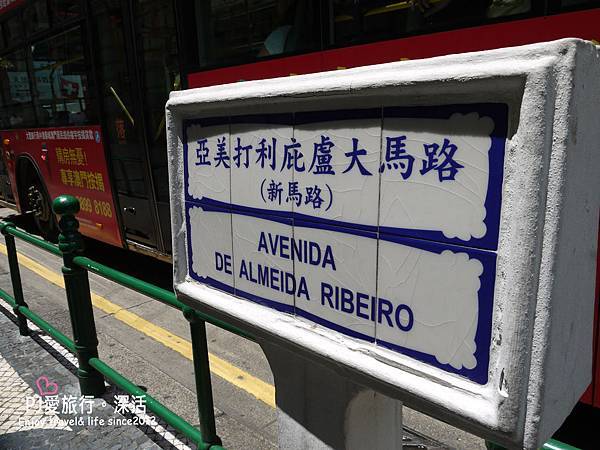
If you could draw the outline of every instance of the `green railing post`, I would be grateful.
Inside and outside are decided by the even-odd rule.
[[[53,211],[60,216],[59,226],[61,233],[59,237],[59,248],[62,252],[64,265],[62,269],[70,317],[79,365],[78,372],[81,394],[99,397],[105,392],[104,377],[88,363],[90,358],[98,358],[98,343],[92,307],[90,289],[87,271],[74,264],[73,258],[81,254],[83,247],[82,235],[78,232],[79,224],[74,215],[80,210],[79,202],[75,197],[68,195],[61,195],[53,201]]]
[[[10,274],[14,297],[16,304],[13,310],[17,318],[20,333],[23,337],[29,335],[29,330],[26,317],[22,313],[19,308],[20,306],[27,307],[23,293],[19,266],[14,236],[10,235],[6,230],[6,226],[14,227],[14,224],[7,222],[2,227],[1,231],[5,238],[7,250]]]
[[[194,310],[191,307],[183,306],[183,313],[190,325],[194,370],[200,427],[204,442],[213,445],[221,445],[221,441],[216,432],[212,391],[206,332],[206,328],[204,320],[200,319]]]

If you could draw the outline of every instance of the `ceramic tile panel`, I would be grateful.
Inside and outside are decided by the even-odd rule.
[[[230,176],[230,166],[231,168],[229,141],[229,126],[227,118],[207,119],[185,123],[185,132],[187,159],[186,157],[187,184],[186,201],[207,201],[215,203],[222,207],[228,207],[231,201]]]
[[[233,256],[231,212],[219,208],[209,209],[190,203],[186,203],[186,207],[188,226],[188,236],[202,236],[202,239],[193,239],[188,244],[189,274],[194,279],[220,289],[233,293],[234,282],[233,273]]]
[[[274,220],[236,214],[232,215],[233,231],[234,272],[236,289],[235,294],[258,303],[286,312],[292,313],[294,302],[294,266],[289,249],[293,236],[292,219],[270,217]]]
[[[294,240],[292,252],[294,256],[295,277],[299,285],[307,288],[297,290],[295,309],[297,315],[353,337],[373,342],[375,330],[374,314],[376,306],[376,285],[377,245],[376,234],[372,233],[335,227],[313,228],[316,224],[309,222],[300,222],[296,220],[294,224]],[[361,235],[351,234],[347,231],[352,231]]]
[[[341,222],[343,226],[356,227],[365,226],[376,227],[378,218],[379,172],[381,133],[381,109],[301,113],[296,114],[294,136],[301,146],[304,157],[302,168],[294,172],[294,179],[303,195],[302,200],[294,210],[294,216],[309,220],[313,218],[326,219]]]
[[[494,253],[381,234],[378,253],[378,290],[379,302],[376,316],[376,333],[377,343],[433,364],[473,378],[487,377],[487,358],[490,341],[493,294],[493,281],[495,274],[495,257]]]
[[[470,244],[474,246],[495,249],[497,245],[499,211],[504,149],[506,137],[506,105],[487,104],[432,108],[389,108],[384,110],[381,159],[381,184],[379,224],[383,231],[431,240]]]
[[[290,185],[293,180],[293,167],[286,158],[286,148],[293,144],[292,140],[293,136],[292,114],[279,115],[251,116],[232,118],[231,131],[231,172],[232,176],[231,183],[232,191],[231,200],[234,205],[265,210],[266,214],[291,213],[295,199],[290,195]]]

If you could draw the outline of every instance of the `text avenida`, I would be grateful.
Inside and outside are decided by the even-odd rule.
[[[319,293],[311,292],[304,276],[297,277],[292,273],[247,259],[243,257],[237,266],[235,277],[290,295],[294,295],[297,300],[320,301],[321,305],[338,311],[404,331],[409,331],[413,328],[414,318],[413,311],[408,305],[402,304],[395,305],[389,300],[321,281]],[[257,252],[300,263],[319,267],[324,270],[337,271],[333,249],[329,244],[323,246],[316,242],[277,234],[261,232],[258,241]],[[215,269],[233,275],[232,256],[215,251]]]

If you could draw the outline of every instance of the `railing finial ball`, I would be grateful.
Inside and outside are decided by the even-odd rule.
[[[75,197],[71,195],[61,195],[54,199],[52,204],[52,208],[55,213],[59,215],[63,215],[67,214],[74,215],[79,212],[80,208],[79,200]]]

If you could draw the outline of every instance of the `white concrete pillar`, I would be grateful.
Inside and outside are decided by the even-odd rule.
[[[279,431],[279,447],[283,450],[343,449],[402,450],[402,403],[359,385],[324,366],[301,357],[297,354],[272,344],[261,343],[273,373],[276,390],[277,416]]]

